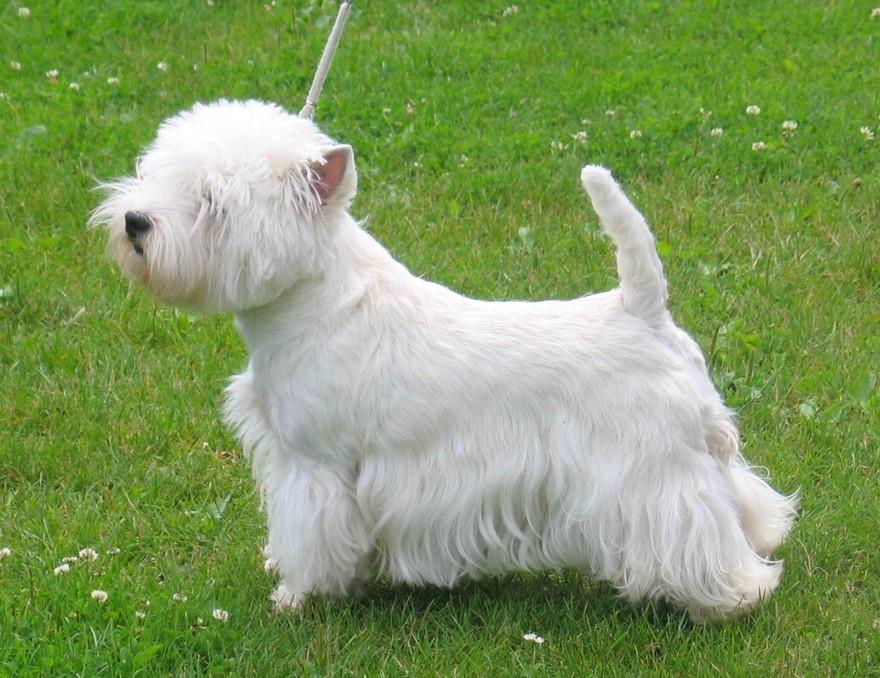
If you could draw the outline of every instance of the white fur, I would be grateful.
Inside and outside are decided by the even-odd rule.
[[[672,320],[666,306],[666,283],[648,226],[604,168],[587,166],[580,178],[616,247],[621,288],[565,302],[488,302],[471,299],[413,276],[351,218],[346,209],[356,191],[356,175],[350,148],[337,145],[310,123],[267,103],[225,101],[196,107],[167,121],[138,164],[137,177],[108,185],[109,195],[92,219],[110,229],[110,250],[128,275],[141,280],[161,301],[206,311],[233,311],[250,352],[249,367],[228,386],[225,414],[250,456],[268,516],[268,546],[283,581],[273,597],[280,606],[297,606],[309,593],[348,594],[360,581],[380,573],[400,582],[453,586],[459,579],[519,570],[576,567],[612,584],[629,600],[662,599],[687,609],[696,621],[745,613],[777,587],[782,563],[769,559],[791,528],[798,498],[779,495],[739,455],[737,428],[710,380],[701,350]],[[141,211],[154,222],[136,254],[124,231],[124,213]]]

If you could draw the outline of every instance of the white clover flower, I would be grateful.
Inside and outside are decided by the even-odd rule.
[[[12,550],[8,547],[2,547],[4,548],[0,548],[0,560],[1,560],[8,557],[12,555]]]
[[[137,619],[143,620],[146,616],[146,612],[142,610],[135,611],[135,613]]]
[[[711,137],[713,137],[717,138],[722,136],[723,134],[723,128],[719,127],[716,127],[711,129],[709,133]]]
[[[167,63],[168,62],[163,61],[159,61],[156,66],[159,71],[163,72],[167,72],[169,67]],[[207,446],[207,443],[205,443],[205,446]]]
[[[753,151],[761,151],[766,149],[766,144],[762,141],[758,141],[754,143],[753,143],[751,147]]]
[[[759,106],[755,105],[750,105],[746,107],[746,114],[756,116],[760,114],[761,110]]]
[[[64,574],[67,574],[70,570],[70,565],[64,561],[62,564],[54,568],[53,573],[56,577]]]
[[[91,598],[101,604],[105,603],[108,598],[108,592],[101,590],[93,590],[91,593]]]
[[[31,15],[31,10],[27,7],[23,6],[18,8],[17,13],[19,17],[23,18],[27,18]]]
[[[534,633],[527,633],[523,635],[523,639],[529,641],[533,642],[539,645],[545,642],[544,638]]]
[[[575,142],[582,144],[586,144],[587,142],[588,134],[586,130],[583,130],[571,135]]]
[[[278,563],[275,558],[268,558],[264,561],[263,568],[265,573],[269,574],[277,569]]]
[[[174,593],[172,597],[174,601],[182,603],[187,601],[188,598],[187,595],[177,592],[179,593]]]
[[[517,5],[511,5],[504,9],[502,13],[502,17],[507,17],[517,13],[519,9]]]
[[[92,548],[84,548],[79,551],[79,557],[84,560],[90,561],[94,561],[98,559],[98,554],[96,550]]]
[[[610,108],[605,110],[604,114],[608,117],[615,117],[617,112],[613,109],[610,109]]]
[[[56,69],[53,69],[46,71],[45,76],[50,79],[54,79],[58,77],[59,73],[60,72]]]
[[[10,60],[10,66],[13,70],[17,70],[15,71],[21,70],[22,66],[20,62],[14,60]]]
[[[61,562],[64,563],[74,563],[78,562],[79,558],[78,556],[67,556],[63,557]]]
[[[782,124],[782,128],[784,132],[793,133],[798,127],[798,123],[793,120],[785,120]]]
[[[870,127],[866,126],[862,126],[859,130],[865,140],[869,141],[874,140],[875,136],[873,131]]]
[[[118,85],[120,81],[121,80],[117,77],[109,77],[106,82],[110,85]]]
[[[219,608],[217,608],[212,610],[212,615],[214,619],[223,622],[227,622],[229,618],[229,612]]]
[[[106,552],[107,555],[116,555],[120,553],[121,549],[117,547],[113,547],[109,549]]]
[[[630,131],[629,135],[631,139],[636,140],[642,138],[642,134],[641,130],[637,129],[634,129]]]
[[[80,89],[80,84],[76,82],[71,82],[69,85],[69,89],[73,91],[79,91]]]
[[[872,9],[870,16],[871,19],[873,19],[879,16],[880,16],[880,7],[879,7]]]

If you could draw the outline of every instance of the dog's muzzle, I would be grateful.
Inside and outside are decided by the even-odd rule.
[[[152,227],[152,223],[146,215],[138,211],[129,211],[124,214],[125,230],[128,238],[132,243],[137,254],[142,255],[144,250],[139,243],[142,238]]]

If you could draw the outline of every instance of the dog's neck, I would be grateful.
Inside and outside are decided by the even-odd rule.
[[[333,235],[324,247],[314,273],[302,278],[267,304],[235,313],[237,325],[252,354],[265,350],[279,350],[278,341],[283,341],[285,346],[291,348],[297,337],[304,337],[351,310],[360,303],[379,279],[410,274],[402,265],[395,261],[384,247],[356,223],[346,212],[336,223]]]

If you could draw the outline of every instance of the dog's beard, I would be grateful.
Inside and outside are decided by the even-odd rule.
[[[126,277],[148,286],[149,272],[146,255],[145,242],[134,243],[126,237],[124,233],[113,235],[108,242],[108,255],[117,262]]]
[[[123,231],[115,231],[108,243],[108,253],[118,264],[124,276],[143,285],[157,300],[168,305],[197,309],[204,304],[208,287],[204,272],[203,257],[197,255],[198,251],[188,247],[185,253],[180,248],[181,244],[164,237],[164,228],[155,225],[151,231],[135,240],[130,239]]]

